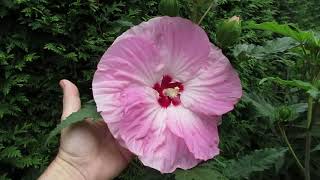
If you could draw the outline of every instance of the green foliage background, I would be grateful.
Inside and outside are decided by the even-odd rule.
[[[91,100],[91,82],[96,65],[104,51],[113,41],[119,35],[130,27],[159,14],[158,9],[159,1],[151,0],[74,0],[62,1],[40,0],[0,0],[0,179],[36,179],[56,154],[58,142],[58,137],[54,138],[48,146],[44,145],[49,132],[57,125],[61,110],[61,94],[58,84],[59,80],[65,78],[74,82],[78,85],[83,101]],[[244,176],[235,174],[233,178],[272,179],[294,179],[300,176],[292,158],[287,156],[271,156],[257,165],[243,166],[251,163],[258,157],[255,153],[256,149],[285,147],[277,132],[266,118],[261,118],[261,113],[255,111],[250,103],[244,100],[238,106],[236,110],[225,117],[220,129],[222,155],[216,160],[208,163],[217,168],[209,171],[196,169],[197,173],[209,174],[215,171],[223,172],[218,167],[229,167],[236,170],[230,174],[240,171],[252,171],[253,167],[257,166],[253,174]],[[236,15],[240,15],[243,21],[253,20],[259,23],[269,21],[287,22],[299,25],[302,29],[319,29],[320,23],[318,0],[219,0],[217,5],[201,23],[214,43],[216,25],[223,19]],[[258,82],[263,78],[269,76],[285,77],[296,72],[286,72],[284,64],[275,64],[279,51],[272,52],[273,56],[266,56],[254,54],[242,56],[238,47],[225,50],[231,61],[240,74],[245,92],[264,94],[266,102],[271,100],[279,104],[285,103],[283,90],[279,89],[270,92],[271,85],[258,86]],[[127,171],[118,178],[123,180],[138,179],[174,179],[174,175],[162,175],[152,170],[142,167],[138,161],[134,161]],[[274,38],[270,33],[246,29],[241,38],[241,44],[247,44],[264,45],[266,41]],[[180,0],[181,16],[192,18],[189,11],[194,5],[188,0]],[[272,149],[264,150],[265,156],[285,151]],[[319,177],[319,166],[315,166],[314,177]],[[197,12],[203,13],[205,9],[199,8]],[[176,179],[184,176],[178,173]],[[275,164],[271,164],[275,159],[279,160]],[[252,156],[243,156],[253,152]],[[268,110],[268,106],[261,109]],[[245,170],[236,169],[240,167]],[[230,159],[240,159],[239,161]]]

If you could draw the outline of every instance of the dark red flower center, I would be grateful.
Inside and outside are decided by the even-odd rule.
[[[171,103],[175,106],[177,106],[181,103],[180,98],[180,94],[184,89],[184,87],[182,83],[174,81],[173,80],[169,75],[164,75],[166,76],[163,76],[161,83],[157,83],[152,87],[159,93],[159,97],[158,101],[161,106],[165,108],[167,108]]]

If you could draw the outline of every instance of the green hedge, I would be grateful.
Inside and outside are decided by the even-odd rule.
[[[91,79],[97,63],[105,50],[121,32],[151,16],[156,15],[156,2],[150,1],[132,1],[128,2],[112,1],[99,2],[94,0],[68,1],[34,0],[22,0],[16,1],[0,0],[0,107],[0,174],[15,179],[33,179],[48,163],[57,150],[57,138],[47,147],[43,145],[49,132],[58,122],[61,110],[61,94],[58,84],[59,80],[63,78],[69,79],[78,84],[83,100],[91,99]]]
[[[97,63],[105,50],[117,36],[130,27],[158,14],[158,1],[142,0],[110,0],[104,1],[100,0],[69,0],[65,1],[43,0],[0,0],[0,179],[35,179],[43,170],[53,158],[57,150],[58,138],[54,139],[48,146],[44,145],[47,135],[55,126],[58,122],[61,110],[61,94],[58,84],[59,80],[65,78],[75,82],[79,87],[83,101],[91,99],[91,80]],[[280,12],[276,0],[250,0],[246,1],[224,0],[219,0],[219,5],[216,10],[209,13],[203,24],[213,42],[215,26],[220,19],[229,17],[233,15],[239,15],[246,20],[253,20],[260,22],[273,20]],[[236,153],[249,151],[258,146],[259,142],[248,142],[237,138],[241,137],[248,140],[251,124],[243,121],[233,124],[226,124],[225,129],[241,127],[239,131],[226,134],[225,138],[236,138],[221,145],[226,155],[232,157]],[[245,64],[235,64],[241,75],[246,88],[253,86],[262,76],[265,64],[257,68],[246,62]],[[258,35],[250,31],[243,35],[242,42],[261,42]],[[131,179],[140,172],[132,167],[126,174],[122,175],[122,179]],[[184,0],[179,2],[182,7],[182,15],[187,16],[188,0]],[[238,111],[227,117],[232,120],[243,118]]]

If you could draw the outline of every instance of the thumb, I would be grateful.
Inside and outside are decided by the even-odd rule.
[[[63,111],[62,113],[61,120],[63,120],[74,112],[77,112],[81,107],[81,102],[80,100],[78,88],[72,83],[68,80],[61,80],[59,84],[63,91]]]

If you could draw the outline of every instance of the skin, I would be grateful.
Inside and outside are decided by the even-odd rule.
[[[132,153],[121,147],[113,137],[108,129],[107,125],[103,122],[93,122],[89,120],[85,120],[85,121],[64,129],[61,133],[60,146],[58,154],[49,166],[45,172],[41,175],[40,180],[68,180],[72,179],[83,180],[108,180],[112,179],[120,174],[120,172],[126,168],[132,157]],[[72,113],[78,111],[81,107],[81,103],[78,90],[74,84],[67,80],[61,80],[59,84],[63,91],[63,111],[61,120],[63,120]]]

